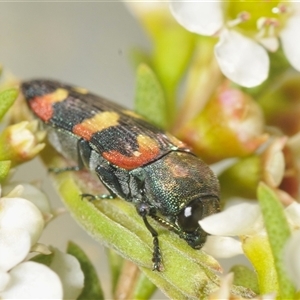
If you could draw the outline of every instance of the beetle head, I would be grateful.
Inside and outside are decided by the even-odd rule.
[[[198,221],[206,217],[219,211],[219,185],[218,180],[210,168],[201,160],[191,153],[174,151],[154,162],[144,167],[145,173],[145,190],[149,203],[154,206],[156,210],[179,229],[179,235],[187,241],[189,245],[195,248],[201,248],[206,238],[206,234],[199,225]]]

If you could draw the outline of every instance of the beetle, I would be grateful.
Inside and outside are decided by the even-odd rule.
[[[142,117],[120,105],[93,94],[83,89],[56,81],[39,79],[22,82],[21,89],[30,109],[41,122],[42,126],[47,130],[50,143],[64,156],[78,163],[78,169],[85,168],[95,173],[106,188],[109,194],[94,196],[98,199],[109,199],[119,197],[133,204],[153,238],[153,270],[161,271],[163,267],[157,231],[148,222],[149,216],[182,238],[193,248],[200,249],[206,241],[207,234],[197,222],[203,218],[219,211],[219,182],[212,170],[183,143],[170,134],[152,125]]]

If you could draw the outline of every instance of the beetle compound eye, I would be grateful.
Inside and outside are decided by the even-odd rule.
[[[203,205],[201,201],[197,199],[197,200],[192,201],[189,205],[182,210],[178,216],[178,223],[179,225],[184,231],[188,232],[192,232],[198,228],[199,226],[198,221],[202,219],[203,217]]]

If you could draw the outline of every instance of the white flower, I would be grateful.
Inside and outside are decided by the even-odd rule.
[[[270,12],[266,10],[261,12],[262,14],[269,13],[273,13],[272,17],[262,17],[257,20],[256,34],[253,37],[253,32],[249,31],[251,38],[231,28],[247,21],[251,18],[251,12],[242,11],[232,20],[226,21],[225,7],[230,11],[230,5],[240,8],[243,4],[232,2],[225,3],[221,1],[197,1],[175,0],[170,2],[171,12],[178,22],[188,30],[202,35],[213,36],[219,36],[219,41],[215,47],[215,56],[224,75],[240,85],[247,87],[253,87],[259,85],[267,78],[269,70],[269,58],[266,49],[270,51],[276,51],[279,45],[277,36],[280,37],[286,57],[294,68],[300,71],[300,41],[297,37],[299,32],[300,22],[300,14],[297,5],[291,2],[289,5],[280,4],[276,7],[269,6]],[[291,14],[285,22],[280,23],[279,18],[289,13]],[[251,9],[257,9],[255,5]],[[279,31],[282,26],[284,28]]]
[[[287,273],[289,276],[291,280],[295,285],[298,291],[299,289],[300,291],[300,262],[299,258],[300,248],[300,231],[296,231],[291,237],[288,241],[285,248],[284,255],[284,260]]]
[[[42,245],[36,243],[40,236],[44,227],[44,221],[42,213],[32,202],[37,203],[38,206],[43,210],[44,214],[48,214],[50,209],[45,195],[32,185],[26,184],[25,187],[19,185],[12,190],[6,197],[0,198],[0,299],[77,299],[81,292],[84,284],[84,276],[77,259],[69,254],[65,254],[55,249],[53,250],[54,254],[50,267],[35,262],[25,261],[30,251],[37,251],[49,254],[49,249]],[[18,197],[23,194],[33,202]]]
[[[64,292],[63,295],[63,299],[77,299],[81,292],[83,288],[84,284],[84,275],[82,271],[79,263],[77,259],[73,256],[69,254],[65,254],[57,249],[55,249],[54,254],[55,254],[50,266],[51,269],[59,276],[62,283]]]
[[[5,195],[10,198],[17,197],[21,197],[33,203],[42,213],[43,214],[51,214],[51,209],[47,196],[40,189],[35,186],[31,184],[27,183],[12,182],[12,183],[7,184],[3,185],[2,190]]]
[[[18,265],[12,269],[9,273],[10,279],[5,288],[0,294],[0,299],[63,299],[62,294],[63,296],[62,285],[58,276],[58,275],[46,266],[35,262],[28,261]]]
[[[208,233],[215,236],[208,237],[207,242],[204,246],[203,249],[214,257],[225,258],[237,255],[243,253],[242,249],[241,242],[231,237],[246,236],[264,235],[266,234],[260,207],[257,201],[252,201],[234,200],[229,202],[229,206],[225,208],[222,212],[207,217],[199,221],[200,226]],[[300,229],[300,204],[294,201],[290,205],[286,207],[284,211],[292,232],[296,231]]]
[[[44,227],[44,219],[39,209],[31,202],[22,198],[14,197],[4,197],[0,199],[0,299],[62,299],[62,285],[58,276],[50,269],[44,265],[29,261],[23,262],[29,253],[32,246],[36,243],[40,236]],[[11,195],[17,196],[19,188],[12,190]]]
[[[207,242],[202,249],[215,257],[226,258],[240,254],[243,254],[241,242],[231,237],[231,236],[250,235],[263,231],[263,223],[260,208],[257,202],[251,201],[234,200],[230,203],[230,207],[225,208],[221,213],[212,215],[201,220],[199,223],[203,230],[213,235],[207,239]]]
[[[20,229],[24,230],[29,234],[32,246],[36,243],[40,236],[44,227],[44,220],[42,215],[38,208],[33,204],[29,201],[21,198],[0,198],[0,228],[4,230],[9,229]]]
[[[19,263],[23,261],[28,254],[30,250],[31,245],[31,241],[29,233],[25,230],[18,228],[0,228],[0,270],[5,272],[9,270],[15,266]]]
[[[285,212],[292,231],[295,231],[300,229],[300,205],[298,202],[294,201],[285,209]]]

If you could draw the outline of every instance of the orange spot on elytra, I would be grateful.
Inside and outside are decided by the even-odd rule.
[[[112,163],[122,168],[129,170],[139,167],[157,158],[160,152],[159,146],[156,141],[151,138],[147,136],[140,135],[136,138],[139,146],[138,150],[133,152],[131,156],[127,156],[122,154],[116,150],[114,150],[107,152],[103,152],[103,157]]]
[[[106,111],[107,112],[103,112],[99,113],[88,119],[86,119],[82,122],[74,126],[72,130],[74,134],[76,134],[88,141],[90,140],[93,134],[101,131],[107,128],[118,125],[119,116],[118,114],[114,112]]]

